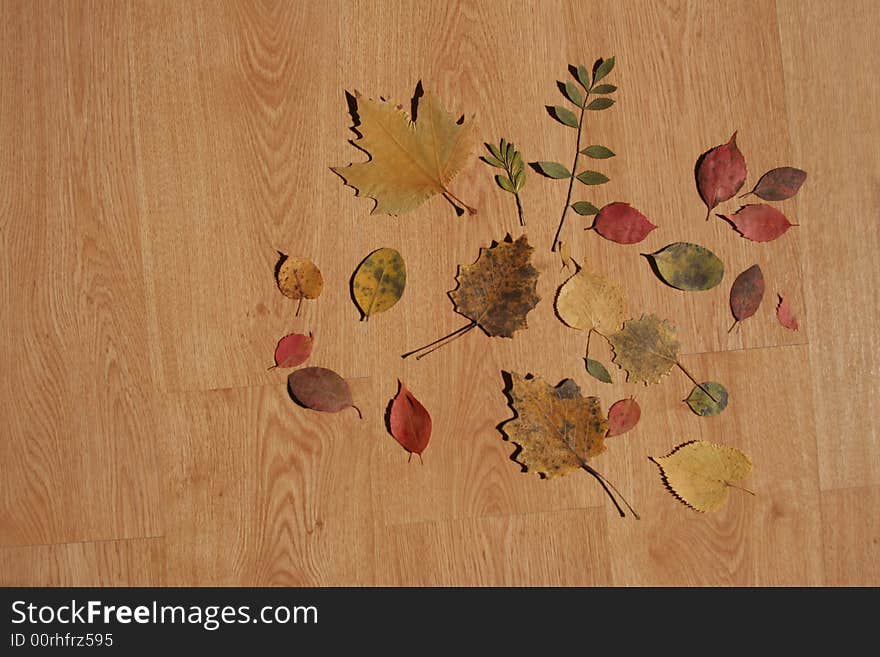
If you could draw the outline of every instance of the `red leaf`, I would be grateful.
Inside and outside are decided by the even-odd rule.
[[[648,220],[646,216],[626,203],[620,202],[614,202],[603,207],[595,218],[592,228],[604,238],[622,244],[633,244],[641,241],[653,230],[657,227]]]
[[[730,295],[730,306],[734,317],[738,323],[754,315],[758,309],[763,298],[765,287],[764,277],[760,267],[756,264],[739,274],[732,285]]]
[[[616,402],[609,408],[608,415],[608,430],[606,434],[608,437],[620,435],[627,432],[633,428],[639,421],[641,412],[638,403],[632,398],[626,398]]]
[[[275,352],[275,359],[276,367],[286,368],[295,367],[305,362],[310,357],[313,346],[313,340],[311,334],[307,335],[303,334],[293,333],[284,337],[278,342]]]
[[[745,159],[736,144],[736,131],[727,143],[713,148],[698,159],[696,176],[699,193],[709,212],[722,202],[730,199],[739,191],[745,181],[747,172]]]
[[[799,326],[796,318],[791,308],[788,298],[778,294],[779,302],[777,308],[777,317],[780,324],[786,328],[795,331],[799,330]]]
[[[721,215],[725,220],[731,223],[742,236],[753,241],[762,242],[772,241],[786,232],[793,224],[780,212],[774,208],[765,204],[750,204],[740,208],[735,214],[729,216]]]
[[[789,199],[795,195],[807,177],[806,171],[791,167],[779,167],[766,172],[760,179],[751,193],[764,200],[771,201],[779,201]]]
[[[318,367],[308,367],[293,371],[288,377],[288,390],[295,401],[309,409],[325,412],[339,412],[348,408],[354,408],[358,414],[362,418],[361,410],[354,405],[350,389],[346,381],[337,373],[329,369]]]
[[[390,428],[393,436],[407,451],[421,455],[430,440],[432,425],[430,414],[406,387],[403,383],[399,382],[399,391],[392,404],[390,414]]]

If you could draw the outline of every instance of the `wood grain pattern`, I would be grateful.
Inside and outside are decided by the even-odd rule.
[[[880,482],[878,277],[880,158],[873,25],[880,13],[873,3],[826,4],[792,0],[706,3],[689,0],[362,2],[131,2],[36,3],[10,0],[0,8],[0,255],[0,360],[4,417],[0,434],[0,564],[7,583],[329,585],[357,584],[804,585],[877,583],[875,526],[868,521]],[[619,156],[596,163],[612,182],[576,191],[576,200],[631,202],[660,227],[638,246],[619,246],[583,229],[588,223],[572,214],[564,234],[576,260],[619,281],[634,312],[656,312],[679,326],[683,362],[698,378],[720,380],[731,392],[731,406],[718,418],[698,419],[682,403],[692,384],[677,370],[651,389],[627,384],[614,366],[610,387],[588,377],[583,366],[584,335],[559,323],[551,301],[568,275],[549,248],[564,201],[564,184],[531,174],[522,196],[542,300],[514,339],[492,339],[476,331],[419,362],[399,355],[465,324],[448,299],[458,265],[474,262],[481,247],[519,230],[513,202],[476,158],[452,186],[479,214],[460,216],[439,196],[406,217],[371,216],[372,202],[356,197],[329,168],[367,159],[347,141],[354,137],[345,91],[392,98],[408,108],[417,82],[437,92],[451,111],[474,116],[480,141],[513,140],[528,159],[571,160],[575,133],[546,116],[568,64],[616,55],[617,105],[589,116],[586,142],[609,145]],[[570,376],[605,404],[635,393],[643,409],[642,422],[594,463],[637,506],[643,521],[619,520],[594,480],[583,473],[548,482],[521,472],[497,426],[512,416],[503,393],[502,370],[539,374],[551,383]],[[787,163],[810,174],[798,197],[776,205],[800,225],[772,244],[748,243],[717,217],[707,222],[692,174],[696,157],[734,132],[749,164],[748,187],[766,170]],[[648,456],[695,437],[738,446],[753,455],[757,497],[734,496],[725,511],[709,517],[690,512],[666,493]],[[311,364],[332,368],[348,379],[363,413],[322,414],[295,407],[285,393],[285,370],[267,371],[277,338],[295,330],[315,333]],[[395,247],[407,261],[408,285],[402,300],[389,312],[360,323],[347,284],[362,257],[378,247]],[[640,254],[680,240],[702,243],[726,260],[725,282],[709,292],[683,293],[659,283]],[[422,465],[412,463],[386,430],[384,412],[401,378],[432,413],[435,431]],[[294,318],[295,304],[278,293],[272,273],[279,251],[313,258],[325,276],[325,293]],[[769,294],[756,315],[730,334],[728,292],[735,275],[760,263]],[[778,326],[773,301],[784,290],[802,319],[799,333]],[[609,362],[609,347],[595,340],[590,355]]]

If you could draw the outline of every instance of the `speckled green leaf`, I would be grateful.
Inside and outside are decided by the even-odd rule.
[[[570,81],[566,81],[564,84],[564,94],[568,100],[569,100],[579,107],[583,105],[583,95],[574,82]]]
[[[578,119],[571,111],[564,107],[560,106],[553,106],[550,110],[551,115],[557,120],[567,126],[574,128],[578,128]]]
[[[540,172],[551,178],[558,179],[570,178],[571,174],[565,166],[557,162],[547,161],[540,161],[535,163]]]
[[[610,107],[614,104],[614,100],[610,98],[603,98],[596,98],[589,103],[586,107],[587,110],[603,110]]]
[[[614,67],[615,63],[615,57],[612,56],[601,63],[596,70],[593,77],[593,84],[594,84],[609,74]]]
[[[386,311],[396,304],[403,294],[406,282],[406,271],[403,259],[399,252],[390,248],[382,248],[373,252],[362,261],[352,280],[352,293],[364,320],[377,313]]]
[[[585,358],[586,370],[591,376],[604,383],[612,383],[612,380],[606,367],[599,361],[589,358]]]
[[[701,416],[706,417],[717,415],[721,413],[728,405],[728,393],[724,386],[716,382],[704,382],[699,386],[695,386],[690,394],[685,401],[694,413]],[[711,397],[706,392],[711,393]]]
[[[599,145],[592,145],[585,148],[581,151],[582,154],[595,159],[607,159],[615,156],[615,153],[606,147]]]
[[[686,291],[708,290],[716,286],[722,281],[724,273],[724,263],[713,253],[704,247],[694,244],[681,242],[671,244],[652,254],[646,254],[659,277],[670,286]]]
[[[612,93],[618,89],[615,85],[607,84],[595,85],[591,90],[591,93],[598,94],[608,94]]]
[[[586,216],[598,214],[600,208],[596,208],[593,204],[585,201],[580,201],[575,203],[571,206],[574,211],[579,214]]]
[[[495,179],[498,185],[503,189],[508,192],[515,193],[514,185],[506,176],[500,175],[496,175]]]
[[[609,181],[609,178],[602,173],[590,170],[586,170],[578,175],[577,179],[585,185],[596,185],[603,184]]]

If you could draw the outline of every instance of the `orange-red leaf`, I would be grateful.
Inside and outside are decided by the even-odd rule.
[[[399,391],[392,404],[390,415],[390,426],[393,437],[409,452],[421,455],[427,446],[431,436],[432,424],[430,415],[425,408],[406,387],[403,382],[399,382]]]
[[[718,204],[731,198],[739,191],[746,179],[747,172],[745,160],[736,143],[737,134],[735,131],[730,140],[725,144],[715,147],[706,153],[698,160],[696,176],[699,194],[710,212]]]
[[[622,244],[632,244],[642,241],[656,226],[650,222],[646,216],[625,202],[613,202],[603,207],[596,216],[592,227],[596,232],[606,239]]]
[[[750,204],[740,208],[737,212],[729,216],[721,215],[724,219],[731,223],[742,236],[753,241],[762,242],[771,241],[781,236],[793,225],[781,212],[766,204]]]
[[[794,314],[789,301],[787,297],[783,297],[780,293],[777,309],[777,317],[780,324],[786,328],[795,331],[799,330],[798,322]]]
[[[310,356],[313,346],[313,339],[311,335],[293,333],[284,337],[278,342],[275,352],[275,363],[277,367],[284,368],[295,367],[305,362]]]
[[[732,285],[730,295],[730,307],[734,317],[738,321],[742,321],[754,315],[758,309],[763,298],[765,289],[765,281],[760,267],[756,264],[739,274]]]
[[[641,414],[640,407],[634,398],[625,398],[616,402],[609,408],[608,415],[608,430],[606,436],[610,437],[620,435],[629,431],[638,423]]]

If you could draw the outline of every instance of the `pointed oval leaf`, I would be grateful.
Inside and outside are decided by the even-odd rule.
[[[593,84],[594,84],[605,77],[613,70],[615,63],[615,57],[613,56],[605,60],[600,60],[601,62],[595,70],[593,77]]]
[[[292,299],[314,299],[321,295],[323,287],[323,278],[320,270],[311,260],[296,256],[286,256],[282,255],[282,259],[277,269],[276,280],[281,293]]]
[[[792,225],[782,212],[766,204],[750,204],[740,208],[734,215],[721,215],[725,220],[731,223],[742,236],[752,241],[763,242],[771,241],[783,235]]]
[[[570,178],[572,174],[565,166],[557,162],[547,161],[540,161],[535,163],[535,165],[541,173],[550,178],[559,179]]]
[[[386,311],[396,304],[403,295],[406,282],[406,271],[403,259],[399,252],[391,248],[380,248],[368,255],[359,266],[352,280],[352,290],[354,298],[363,315],[363,319],[367,319],[374,314]]]
[[[551,116],[563,124],[573,128],[578,128],[579,123],[577,117],[571,111],[564,107],[560,106],[553,106],[548,109]]]
[[[601,98],[596,98],[589,103],[586,107],[587,110],[597,111],[606,109],[612,106],[616,102],[612,99],[603,97]]]
[[[747,175],[746,162],[736,143],[737,134],[735,131],[729,141],[725,144],[715,147],[703,155],[698,162],[696,175],[699,194],[709,211],[715,208],[718,204],[731,198],[738,192],[744,183]]]
[[[512,193],[516,192],[514,184],[505,176],[501,175],[496,175],[495,178],[497,184],[504,190]]]
[[[361,417],[360,410],[354,406],[350,389],[346,381],[334,371],[319,367],[309,367],[293,371],[288,378],[288,386],[290,394],[299,403],[309,409],[326,412],[338,412],[350,407],[355,409]]]
[[[664,481],[675,496],[685,504],[700,512],[714,512],[722,508],[727,502],[730,487],[741,481],[750,475],[753,465],[747,455],[736,449],[703,441],[693,441],[678,446],[666,457],[650,457],[661,469]]]
[[[612,384],[612,380],[610,374],[605,366],[600,361],[589,358],[585,358],[586,371],[594,378],[604,383]]]
[[[598,213],[599,209],[592,204],[588,202],[584,201],[580,201],[575,203],[571,206],[574,211],[579,214],[585,216],[594,215]]]
[[[764,296],[765,286],[764,277],[760,267],[756,264],[739,274],[732,285],[730,295],[730,305],[732,313],[735,319],[740,322],[754,315],[757,311]]]
[[[277,344],[274,357],[276,367],[283,368],[295,367],[303,363],[310,357],[313,346],[313,339],[311,335],[294,333],[281,338]]]
[[[603,207],[596,216],[592,228],[600,235],[606,239],[622,244],[631,244],[641,242],[656,226],[649,221],[646,216],[625,202],[614,202]]]
[[[718,285],[723,278],[724,270],[724,263],[713,253],[704,247],[694,244],[681,242],[671,244],[652,254],[646,254],[659,277],[666,283],[675,288],[686,291],[708,290]]]
[[[590,89],[591,85],[591,76],[589,70],[583,65],[578,65],[576,71],[576,76],[579,83],[586,89]]]
[[[639,405],[634,398],[625,398],[616,402],[609,408],[608,415],[608,427],[607,437],[617,436],[626,433],[636,426],[640,418],[641,411]]]
[[[580,151],[582,154],[595,159],[607,159],[615,156],[615,153],[606,147],[599,145],[592,145]]]
[[[406,387],[403,382],[399,382],[399,392],[392,402],[389,422],[392,435],[407,451],[421,455],[427,446],[431,436],[432,428],[431,416],[425,408]]]
[[[519,169],[514,175],[514,181],[515,192],[521,191],[524,187],[526,180],[526,173],[524,169]]]
[[[760,179],[751,193],[766,201],[782,201],[795,196],[804,182],[807,176],[805,171],[792,167],[779,167],[766,172]]]
[[[790,304],[789,299],[780,294],[778,296],[779,301],[777,307],[777,319],[782,326],[790,330],[797,331],[799,330],[799,326]]]
[[[618,89],[615,85],[609,84],[601,84],[593,87],[590,91],[590,93],[597,94],[609,94],[614,92]]]
[[[590,170],[586,170],[578,175],[577,179],[584,184],[589,185],[596,185],[603,184],[609,181],[609,178],[602,173]]]
[[[503,156],[497,147],[490,143],[486,143],[485,145],[496,160],[502,160]]]
[[[725,387],[721,384],[716,382],[710,381],[701,383],[701,386],[695,386],[685,401],[692,411],[696,414],[705,417],[714,416],[720,414],[728,406],[728,393]]]
[[[580,90],[575,83],[569,80],[563,84],[563,91],[566,98],[579,107],[583,105],[583,96]]]
[[[560,286],[556,299],[556,311],[559,317],[566,325],[579,330],[597,330],[600,334],[607,335],[620,329],[626,317],[626,298],[621,288],[612,281],[582,268],[574,274]]]
[[[504,163],[499,159],[493,156],[489,155],[487,156],[481,156],[480,160],[481,159],[486,163],[494,167],[499,168],[505,168]]]

